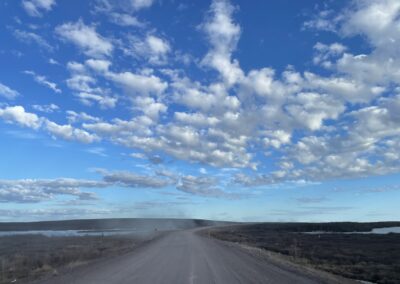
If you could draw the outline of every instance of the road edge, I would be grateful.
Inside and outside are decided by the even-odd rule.
[[[226,241],[213,237],[209,232],[210,229],[215,229],[225,227],[223,226],[215,226],[198,229],[194,233],[202,237],[211,239],[229,247],[238,249],[260,260],[276,266],[282,269],[302,275],[314,278],[325,284],[350,284],[361,283],[358,280],[346,278],[340,275],[334,274],[303,263],[296,262],[288,256],[246,244]]]

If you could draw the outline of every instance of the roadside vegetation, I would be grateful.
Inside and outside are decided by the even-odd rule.
[[[319,231],[343,232],[368,231],[373,228],[382,227],[387,227],[388,223],[327,223],[323,224],[297,223],[266,223],[226,227],[210,230],[210,235],[221,240],[243,244],[282,254],[290,257],[292,261],[310,266],[349,278],[377,283],[388,284],[400,283],[400,234],[391,233],[383,235],[373,234],[346,234],[336,233],[306,234],[300,232]],[[400,226],[398,222],[389,224],[393,226]]]
[[[99,236],[67,237],[48,237],[41,235],[17,235],[13,236],[0,237],[0,283],[29,282],[44,276],[57,275],[60,271],[82,265],[99,258],[122,254],[132,250],[137,244],[143,240],[122,236],[103,237]]]

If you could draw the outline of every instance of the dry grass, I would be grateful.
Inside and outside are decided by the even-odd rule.
[[[211,231],[211,236],[223,240],[248,245],[270,251],[276,252],[287,256],[295,262],[308,265],[323,270],[349,278],[373,282],[373,283],[388,284],[400,283],[400,234],[375,235],[371,234],[329,234],[313,235],[287,231],[274,230],[270,227],[258,224],[225,228]]]

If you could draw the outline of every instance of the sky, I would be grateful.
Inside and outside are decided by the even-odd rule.
[[[0,221],[19,221],[88,218],[139,217],[196,218],[220,220],[249,221],[370,221],[398,220],[400,192],[400,2],[396,0],[348,0],[262,1],[215,0],[196,1],[171,0],[2,0],[0,7]]]

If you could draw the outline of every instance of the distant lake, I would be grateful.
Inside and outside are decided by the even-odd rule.
[[[317,231],[305,232],[303,233],[310,234],[383,234],[396,233],[400,233],[400,227],[385,227],[381,228],[375,228],[370,231],[364,232],[343,232],[323,231]]]
[[[396,233],[400,233],[400,227],[387,227],[385,228],[377,228],[373,229],[370,233],[377,234],[381,234]]]
[[[0,231],[0,237],[6,236],[25,235],[42,235],[50,237],[64,237],[85,236],[106,236],[119,235],[140,234],[152,232],[153,230],[149,231],[141,230],[122,230],[114,229],[112,230],[42,230],[20,231]]]

